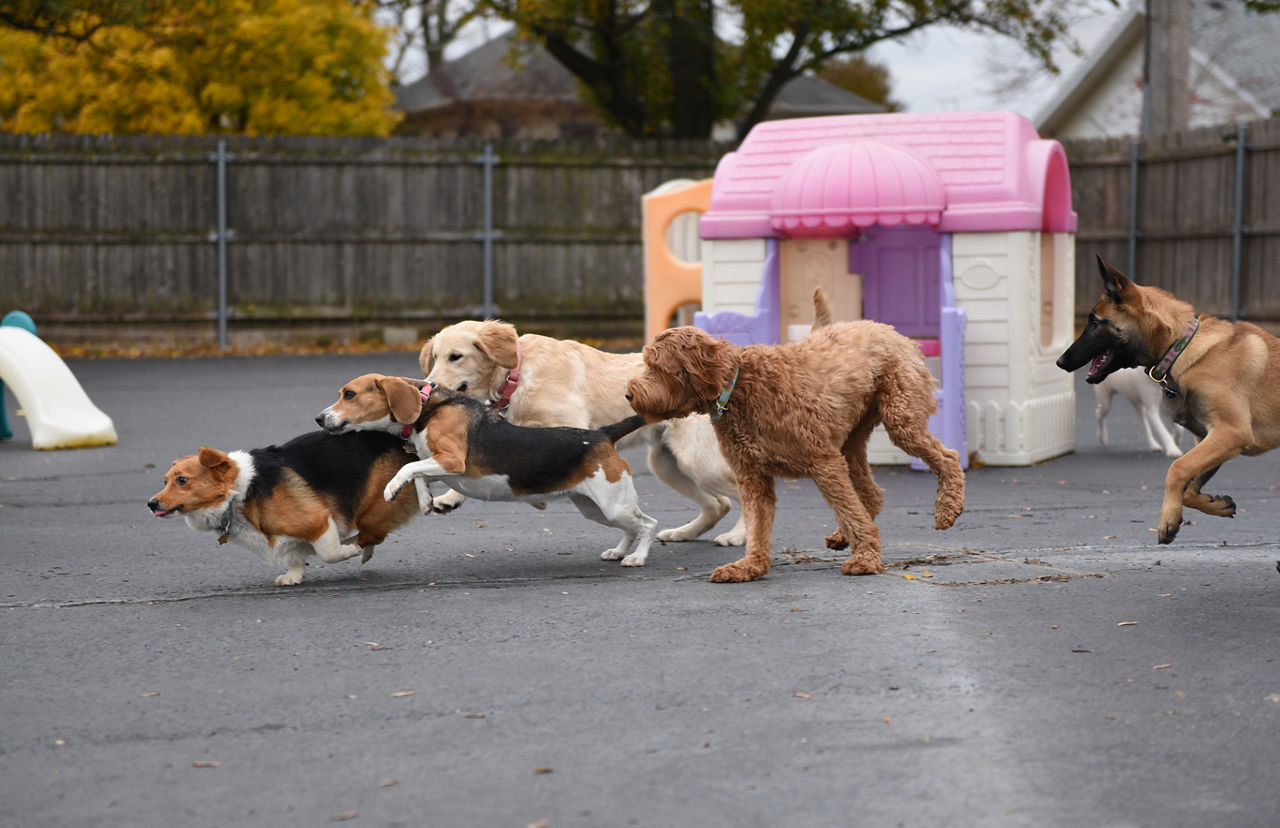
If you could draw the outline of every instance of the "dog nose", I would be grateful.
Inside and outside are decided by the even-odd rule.
[[[153,498],[147,502],[147,506],[149,510],[155,511],[159,506],[158,499]]]
[[[323,411],[315,416],[315,420],[318,425],[322,427],[324,426],[324,422],[325,416]]]
[[[632,392],[628,390],[625,394],[625,399],[628,401],[632,401],[634,396]]]

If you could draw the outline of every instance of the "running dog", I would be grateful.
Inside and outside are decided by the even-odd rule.
[[[587,519],[624,530],[622,542],[600,554],[603,560],[620,560],[623,566],[644,566],[658,523],[640,510],[628,462],[617,453],[614,443],[645,424],[638,415],[598,429],[520,427],[506,421],[497,410],[462,393],[405,378],[368,374],[352,380],[341,389],[338,401],[317,414],[317,423],[333,434],[359,430],[390,432],[406,442],[420,459],[403,467],[384,487],[389,502],[410,480],[440,481],[466,496],[495,501],[526,501],[541,509],[550,498],[567,497]]]
[[[424,378],[492,405],[512,423],[521,426],[595,428],[621,420],[633,413],[624,398],[625,383],[644,368],[640,354],[611,354],[572,340],[561,340],[534,334],[518,335],[515,326],[497,320],[460,322],[445,328],[424,343],[419,357]],[[692,541],[716,525],[739,498],[735,480],[718,447],[709,420],[703,415],[647,425],[621,444],[623,448],[636,442],[649,445],[648,464],[657,478],[698,505],[700,514],[687,524],[658,533],[659,541]],[[733,529],[714,538],[717,545],[729,546],[745,544],[745,525],[741,517]],[[434,499],[435,510],[447,512],[461,503],[462,498],[452,491]]]
[[[1115,396],[1120,395],[1129,401],[1137,414],[1148,446],[1151,451],[1163,451],[1167,457],[1174,458],[1183,455],[1175,436],[1164,423],[1161,412],[1164,395],[1162,387],[1148,378],[1145,372],[1137,368],[1116,370],[1095,386],[1096,400],[1097,434],[1099,443],[1105,446],[1108,442],[1107,430],[1105,422]],[[1184,430],[1175,423],[1173,428],[1179,433]]]
[[[1222,463],[1238,455],[1256,456],[1280,445],[1280,340],[1253,324],[1228,322],[1206,314],[1197,314],[1192,305],[1159,288],[1134,284],[1098,255],[1103,294],[1093,308],[1082,333],[1056,361],[1059,368],[1071,372],[1089,364],[1088,383],[1097,384],[1121,368],[1138,367],[1146,369],[1150,380],[1161,384],[1174,421],[1196,436],[1197,444],[1172,463],[1167,473],[1157,533],[1159,544],[1171,543],[1181,527],[1184,505],[1215,516],[1234,517],[1237,506],[1229,495],[1207,495],[1201,491]]]
[[[279,446],[228,452],[202,446],[197,453],[175,460],[165,476],[165,486],[146,503],[157,519],[181,514],[193,530],[218,532],[219,543],[230,541],[256,552],[266,563],[285,566],[288,571],[274,579],[277,586],[297,585],[304,579],[306,557],[313,553],[329,564],[360,555],[365,563],[388,534],[418,512],[417,499],[409,492],[389,503],[382,497],[385,486],[412,457],[403,450],[403,442],[387,434],[367,433],[337,436],[311,431]]]
[[[692,327],[673,328],[654,337],[643,351],[644,372],[628,382],[626,396],[636,411],[649,419],[680,417],[696,412],[710,415],[722,452],[737,476],[747,527],[746,556],[712,572],[712,582],[754,581],[769,572],[771,534],[776,502],[774,477],[811,477],[837,516],[838,530],[826,539],[830,549],[852,548],[841,570],[848,576],[882,571],[880,535],[874,521],[883,506],[883,492],[873,481],[865,449],[873,428],[882,421],[893,443],[922,460],[938,475],[935,527],[950,528],[964,508],[964,474],[955,451],[947,449],[928,431],[927,417],[936,410],[933,379],[916,344],[887,325],[865,321],[829,324],[820,311],[814,330],[802,340],[782,345],[738,347]]]

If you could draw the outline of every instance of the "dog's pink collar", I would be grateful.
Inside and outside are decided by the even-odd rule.
[[[518,340],[516,345],[517,365],[508,373],[498,399],[493,405],[500,410],[508,406],[517,386],[520,376],[520,371],[522,359],[522,352]]]
[[[407,441],[413,433],[414,423],[408,423],[403,426],[400,432],[400,438]],[[433,386],[427,385],[419,389],[420,398],[424,406],[427,401]]]

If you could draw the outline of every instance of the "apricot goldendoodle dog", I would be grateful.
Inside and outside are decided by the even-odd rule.
[[[947,449],[928,431],[927,417],[936,410],[933,380],[916,343],[884,324],[860,320],[821,327],[796,343],[739,347],[692,327],[673,328],[658,335],[643,349],[645,371],[627,384],[627,398],[638,413],[653,419],[681,417],[696,412],[711,414],[722,452],[736,474],[747,527],[746,554],[742,559],[714,570],[711,581],[736,582],[759,579],[771,569],[770,544],[776,500],[773,477],[811,477],[837,517],[838,530],[826,539],[829,548],[851,547],[841,572],[851,575],[881,572],[881,540],[874,520],[883,506],[883,491],[873,481],[865,451],[873,427],[882,422],[891,440],[910,455],[921,458],[938,477],[934,524],[939,530],[951,527],[964,508],[964,474],[955,451]]]

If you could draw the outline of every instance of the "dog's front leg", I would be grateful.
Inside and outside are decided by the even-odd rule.
[[[771,535],[776,505],[773,477],[765,475],[747,475],[738,469],[738,484],[742,499],[743,514],[747,528],[746,553],[743,558],[714,570],[710,579],[714,582],[743,582],[759,579],[769,572],[771,567]]]
[[[1198,444],[1172,463],[1166,476],[1165,491],[1157,533],[1159,543],[1168,544],[1176,537],[1182,521],[1182,508],[1184,504],[1209,514],[1230,517],[1235,515],[1235,503],[1229,496],[1210,496],[1201,494],[1198,489],[1223,462],[1240,454],[1249,441],[1242,435],[1249,435],[1249,430],[1223,426],[1210,431]],[[1189,485],[1194,481],[1198,481],[1196,488]]]
[[[431,511],[443,514],[448,513],[456,509],[466,500],[466,496],[454,490],[450,489],[440,496],[434,498],[431,502]]]
[[[393,501],[402,487],[411,480],[421,477],[432,477],[447,473],[433,458],[424,459],[403,465],[393,478],[389,481],[384,489],[384,499],[388,502]]]

